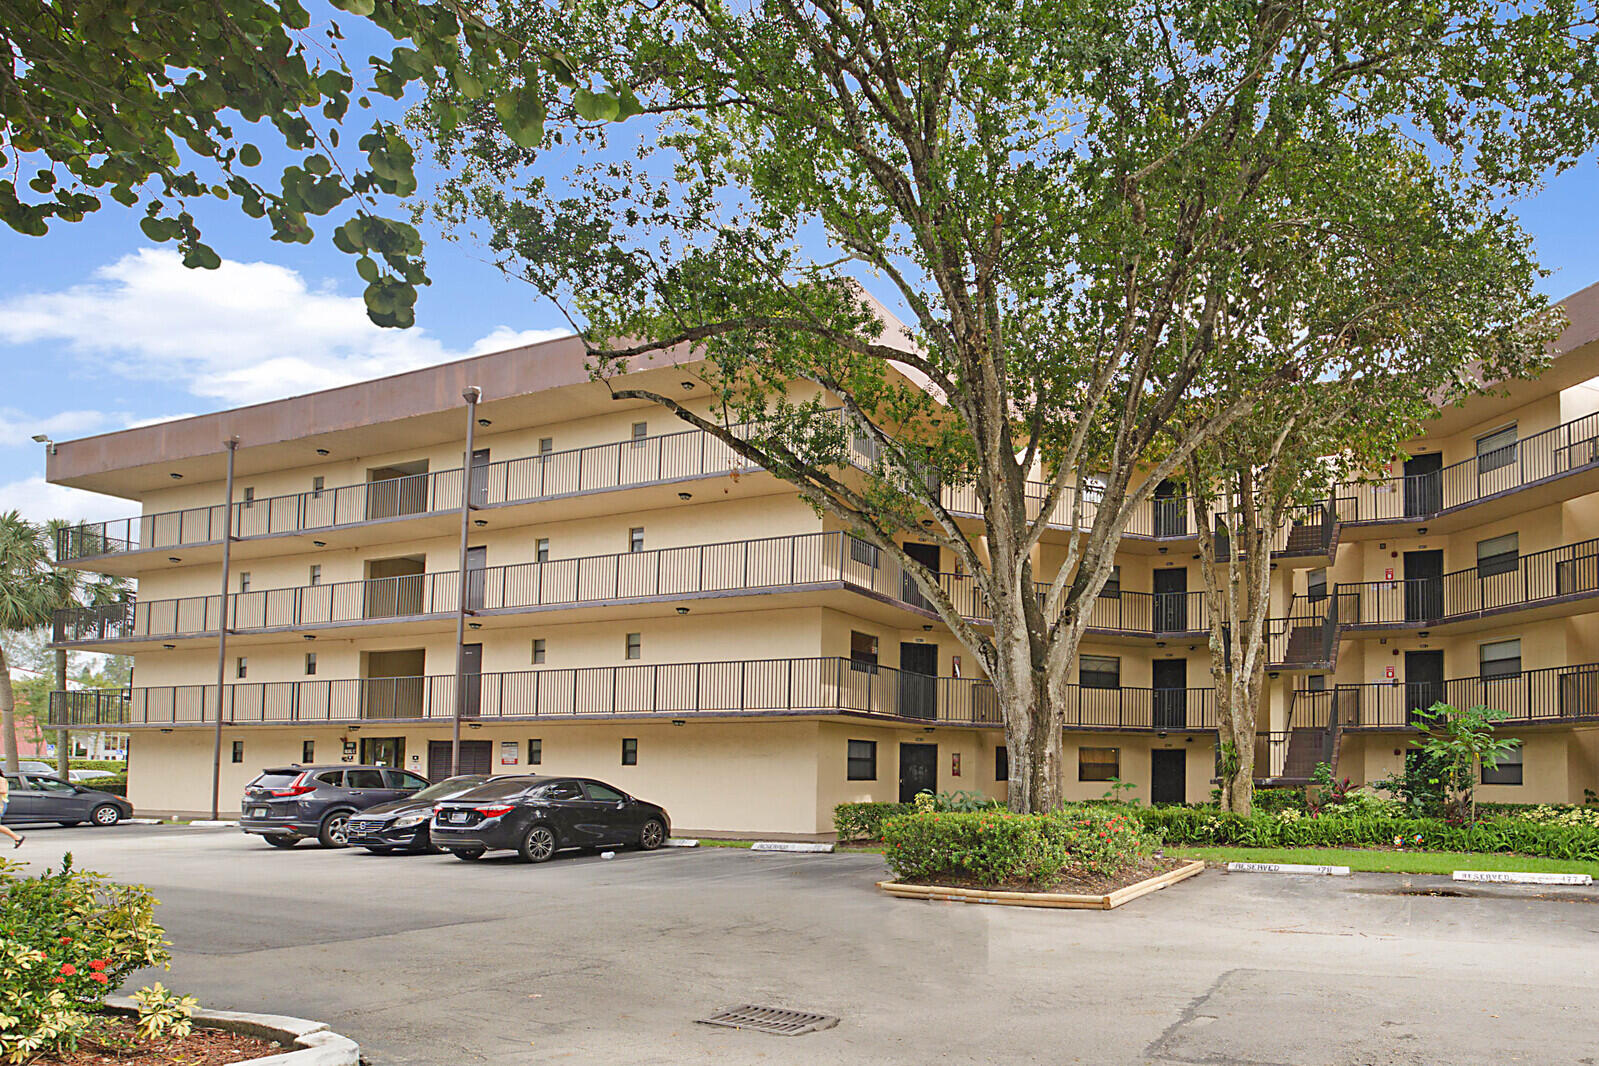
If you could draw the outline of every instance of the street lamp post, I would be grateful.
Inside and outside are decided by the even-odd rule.
[[[230,576],[231,546],[233,531],[235,460],[239,438],[231,435],[225,442],[227,453],[224,520],[224,533],[222,543],[220,611],[218,629],[218,650],[216,680],[216,718],[215,722],[211,800],[211,820],[219,819],[220,793],[220,780],[227,644],[229,625],[228,609]]]
[[[461,391],[467,406],[465,449],[462,471],[462,492],[458,576],[458,593],[455,672],[455,694],[452,718],[450,773],[452,777],[460,773],[460,752],[462,711],[466,696],[464,635],[468,609],[467,575],[473,491],[473,458],[476,422],[476,408],[481,398],[481,388],[469,385]]]

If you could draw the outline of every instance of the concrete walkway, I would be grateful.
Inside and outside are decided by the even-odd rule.
[[[789,855],[709,848],[565,857],[538,868],[498,859],[469,865],[449,857],[381,857],[307,847],[278,852],[233,830],[138,827],[33,831],[17,856],[49,861],[70,848],[79,864],[152,887],[177,958],[166,984],[199,995],[207,1006],[317,1017],[357,1040],[374,1065],[466,1063],[1188,1063],[1302,1066],[1599,1062],[1599,1016],[1591,992],[1599,980],[1599,891],[1453,886],[1444,878],[1361,875],[1341,879],[1210,873],[1111,913],[1042,911],[889,900],[871,886],[884,870],[875,854]],[[693,1019],[744,1001],[840,1015],[837,1028],[793,1039],[696,1025]]]

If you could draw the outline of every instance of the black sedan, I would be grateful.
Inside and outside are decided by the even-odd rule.
[[[495,777],[467,794],[437,803],[431,829],[432,842],[464,860],[476,860],[489,850],[512,849],[526,862],[545,862],[561,849],[633,845],[649,851],[660,847],[668,838],[671,823],[664,808],[632,797],[609,785],[592,779],[523,775]]]
[[[6,774],[10,790],[10,799],[4,818],[5,823],[56,822],[66,826],[76,826],[86,821],[99,826],[111,826],[132,815],[133,807],[125,798],[65,781],[58,777],[32,773]]]
[[[384,854],[398,851],[419,852],[440,850],[430,840],[429,826],[435,802],[464,794],[488,781],[488,775],[472,774],[452,777],[421,790],[405,798],[372,807],[350,817],[347,829],[349,845],[360,846],[376,854]]]

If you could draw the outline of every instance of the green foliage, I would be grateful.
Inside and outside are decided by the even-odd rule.
[[[838,839],[842,842],[857,840],[878,840],[882,838],[882,824],[885,819],[915,810],[914,805],[897,803],[843,803],[834,808],[834,824]]]
[[[1100,798],[1108,803],[1136,806],[1141,802],[1133,794],[1137,788],[1136,783],[1124,781],[1118,778],[1111,778],[1107,791]]]
[[[105,771],[108,776],[126,776],[128,765],[126,761],[120,760],[108,760],[78,759],[70,759],[70,769],[88,769]]]
[[[1266,814],[1275,814],[1283,810],[1308,811],[1305,790],[1300,788],[1263,788],[1253,791],[1254,811]]]
[[[505,126],[515,143],[530,147],[542,140],[542,124],[531,121],[558,84],[577,86],[573,63],[540,38],[515,38],[450,0],[332,0],[335,6],[382,29],[398,44],[388,56],[370,56],[358,85],[340,44],[345,38],[338,22],[310,16],[300,0],[234,0],[218,5],[158,0],[131,5],[112,0],[66,3],[0,0],[0,49],[7,57],[7,75],[0,79],[0,161],[7,174],[33,174],[24,185],[0,178],[0,220],[22,234],[44,235],[52,221],[78,221],[103,206],[102,195],[126,207],[144,206],[140,229],[152,242],[176,241],[188,267],[215,270],[222,259],[203,239],[190,205],[201,199],[236,200],[244,214],[269,222],[274,241],[309,243],[314,219],[346,207],[351,217],[334,228],[334,244],[358,259],[370,318],[384,327],[411,325],[417,286],[426,283],[420,236],[412,225],[382,212],[417,189],[412,149],[392,122],[375,118],[360,138],[340,134],[378,96],[400,99],[410,87],[447,88],[460,105],[440,97],[432,119],[451,128],[473,101],[490,94],[501,112],[518,118]],[[604,88],[582,94],[580,110],[603,120],[637,113],[637,101],[625,91]],[[268,145],[287,160],[275,190],[253,175]]]
[[[26,878],[20,866],[0,861],[0,1062],[24,1063],[41,1054],[72,1050],[93,1020],[92,1015],[106,996],[117,990],[132,972],[146,967],[167,965],[170,958],[162,929],[154,920],[155,899],[143,887],[114,884],[102,875],[75,869],[69,854],[59,869]]]
[[[1076,809],[1049,814],[1019,814],[1007,811],[913,813],[891,818],[883,824],[886,859],[896,876],[905,879],[953,879],[997,886],[1019,884],[1045,889],[1067,876],[1112,876],[1148,855],[1151,848],[1136,819],[1124,811],[1101,809]]]
[[[1436,702],[1431,708],[1416,711],[1419,725],[1428,732],[1425,738],[1411,741],[1425,757],[1428,765],[1438,767],[1446,815],[1454,815],[1468,822],[1476,819],[1475,791],[1482,769],[1495,767],[1500,757],[1515,747],[1517,741],[1494,737],[1495,724],[1506,717],[1504,712],[1483,706],[1460,709]]]
[[[193,996],[180,996],[156,982],[152,986],[138,991],[133,996],[138,1008],[137,1033],[142,1040],[151,1041],[167,1038],[182,1039],[191,1033],[193,1026],[192,1017],[199,1004]]]
[[[924,789],[913,798],[913,806],[919,812],[947,811],[970,812],[999,808],[1004,805],[978,791],[966,790],[945,791],[936,793]]]
[[[1167,846],[1328,847],[1388,847],[1399,837],[1423,850],[1505,852],[1555,859],[1599,860],[1599,827],[1539,822],[1523,818],[1487,820],[1473,825],[1459,825],[1436,819],[1336,812],[1314,817],[1283,818],[1283,812],[1273,815],[1258,813],[1245,817],[1227,812],[1188,808],[1161,808],[1138,813],[1145,827]]]
[[[83,787],[98,790],[126,798],[128,785],[126,775],[111,775],[75,782]]]

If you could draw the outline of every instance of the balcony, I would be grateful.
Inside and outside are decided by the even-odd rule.
[[[459,682],[453,674],[416,677],[241,683],[224,687],[223,722],[234,725],[449,721],[459,700],[464,718],[476,721],[563,720],[840,714],[947,725],[998,726],[1002,723],[992,686],[985,680],[927,676],[837,657],[535,670],[467,675]],[[51,699],[50,727],[87,729],[198,726],[216,721],[215,685],[54,692]],[[1067,727],[1078,730],[1203,732],[1215,729],[1214,693],[1208,689],[1099,689],[1070,686],[1066,699]]]
[[[1313,692],[1302,690],[1294,692],[1295,707],[1317,715],[1334,715],[1340,728],[1348,730],[1417,730],[1419,721],[1416,710],[1441,702],[1460,708],[1483,705],[1506,713],[1505,724],[1554,724],[1599,721],[1599,663],[1528,670],[1500,677],[1467,677],[1435,682],[1387,682],[1341,685],[1332,690]]]
[[[1346,626],[1365,629],[1434,627],[1491,617],[1506,611],[1564,607],[1599,595],[1599,538],[1523,555],[1495,566],[1472,567],[1433,578],[1337,584],[1340,614]]]

